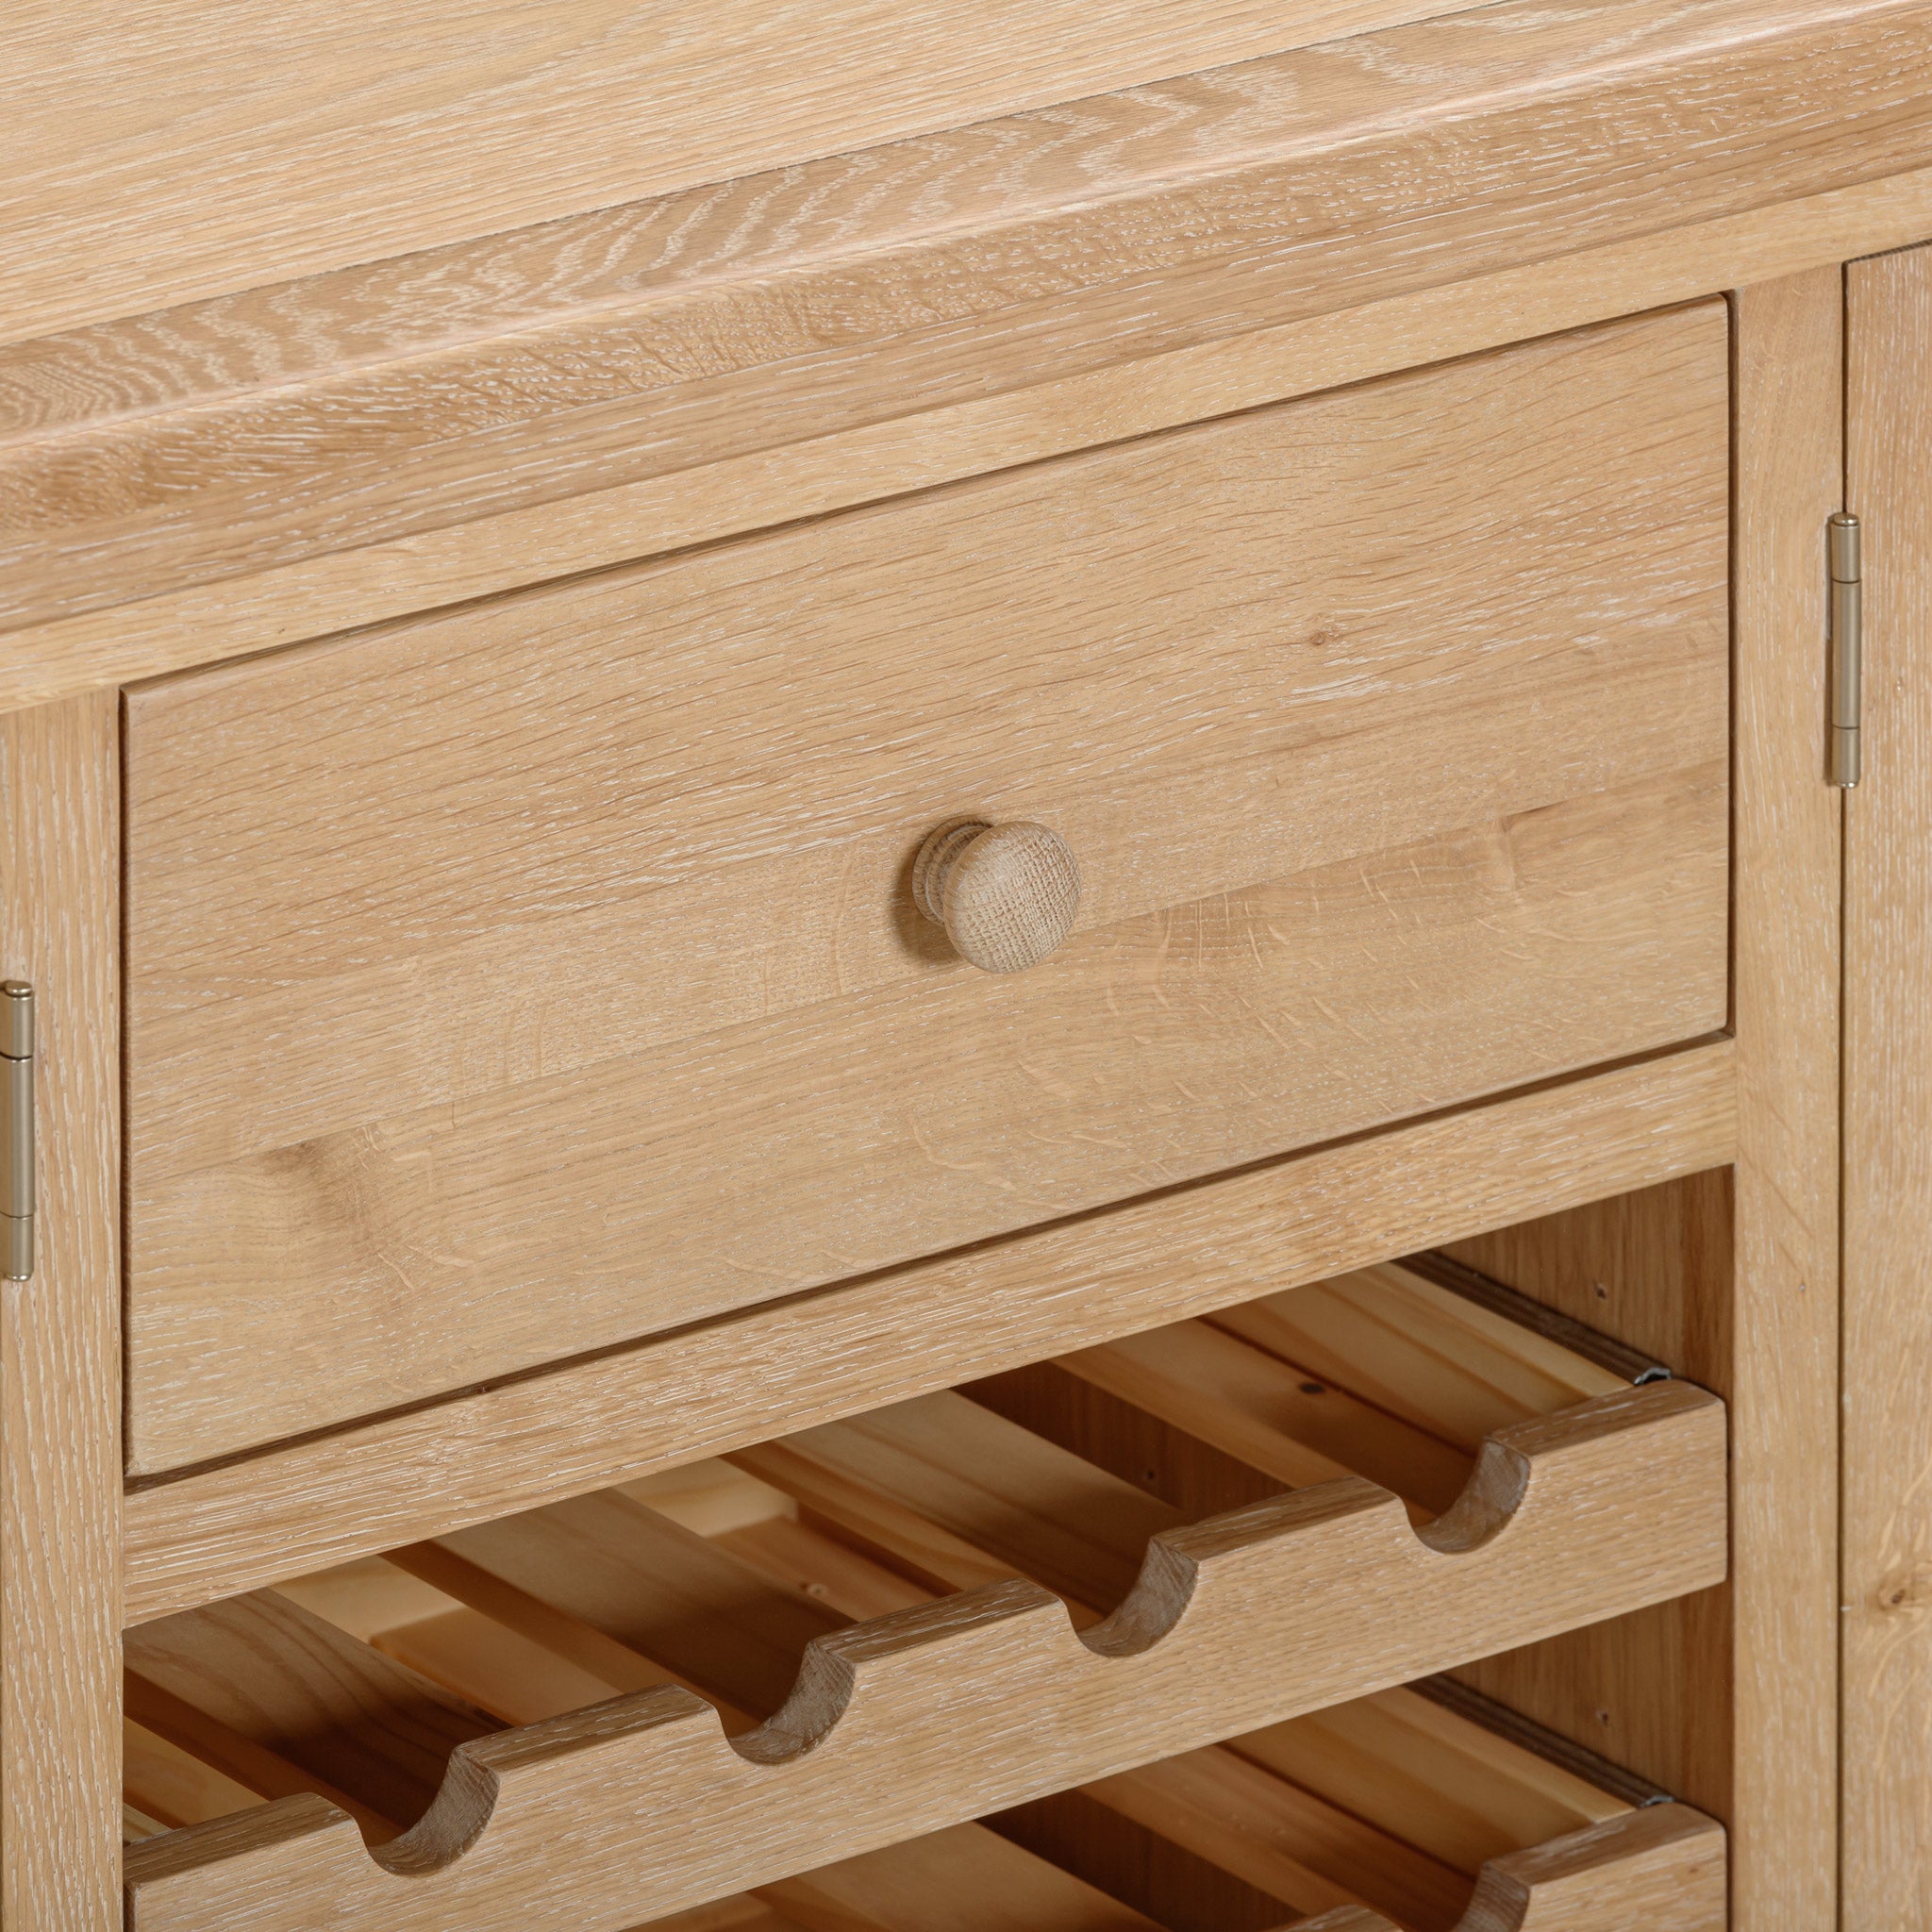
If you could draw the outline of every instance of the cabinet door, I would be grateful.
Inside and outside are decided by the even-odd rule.
[[[1932,1924],[1932,246],[1853,263],[1848,271],[1847,503],[1864,527],[1864,780],[1847,798],[1845,880],[1843,1625],[1843,1924],[1875,1929]]]

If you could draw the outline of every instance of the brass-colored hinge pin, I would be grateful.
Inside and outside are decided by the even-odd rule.
[[[1830,683],[1828,775],[1831,783],[1846,789],[1857,785],[1861,774],[1861,694],[1862,611],[1861,529],[1857,517],[1839,512],[1828,521],[1828,559],[1830,592]]]
[[[35,999],[33,986],[20,980],[0,981],[0,1276],[11,1281],[31,1278],[35,1263]]]

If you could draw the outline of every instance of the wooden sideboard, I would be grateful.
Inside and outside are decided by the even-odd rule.
[[[1932,7],[1924,0],[1306,0],[1185,6],[363,5],[299,23],[246,0],[67,16],[34,0],[14,24],[0,295],[0,913],[8,1279],[0,1299],[0,1924],[9,1932],[1790,1932],[1932,1925],[1923,1295],[1927,791],[1920,654],[1932,649]]]

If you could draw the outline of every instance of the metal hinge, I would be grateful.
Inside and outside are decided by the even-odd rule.
[[[21,1281],[30,1278],[34,1270],[35,1121],[34,1083],[35,1032],[35,999],[33,986],[20,980],[0,981],[0,1074],[5,1083],[4,1110],[0,1110],[0,1278]]]
[[[1843,789],[1857,785],[1861,773],[1861,673],[1862,641],[1860,525],[1857,517],[1842,512],[1832,515],[1828,524],[1828,564],[1830,586],[1830,707],[1828,763],[1829,782]]]

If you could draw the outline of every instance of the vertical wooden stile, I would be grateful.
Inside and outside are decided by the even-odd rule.
[[[1825,782],[1825,521],[1841,504],[1843,344],[1841,272],[1829,267],[1740,291],[1736,297],[1734,1023],[1739,1043],[1739,1152],[1735,1174],[1735,1276],[1731,1329],[1733,1688],[1733,1924],[1738,1932],[1791,1932],[1832,1924],[1836,1878],[1837,1608],[1840,889],[1842,793]]]
[[[1932,1917],[1932,1409],[1924,1385],[1932,1346],[1932,1302],[1925,1277],[1932,1239],[1932,1003],[1925,989],[1932,944],[1932,247],[1852,263],[1847,273],[1847,508],[1862,519],[1865,549],[1865,777],[1847,800],[1846,854],[1843,1614],[1843,1926],[1917,1926]]]
[[[1739,1159],[1729,1174],[1690,1177],[1457,1246],[1471,1263],[1664,1360],[1731,1404],[1733,1571],[1727,1588],[1475,1667],[1473,1681],[1724,1818],[1731,1832],[1735,1932],[1805,1932],[1835,1922],[1836,1846],[1840,944],[1842,793],[1825,782],[1825,519],[1841,506],[1843,321],[1840,272],[1835,266],[1745,289],[1734,295],[1734,1025],[1738,1045]]]
[[[37,992],[38,1261],[31,1278],[0,1289],[0,1925],[7,1932],[107,1932],[120,1924],[120,1706],[118,700],[111,691],[0,718],[0,974],[32,981]]]

